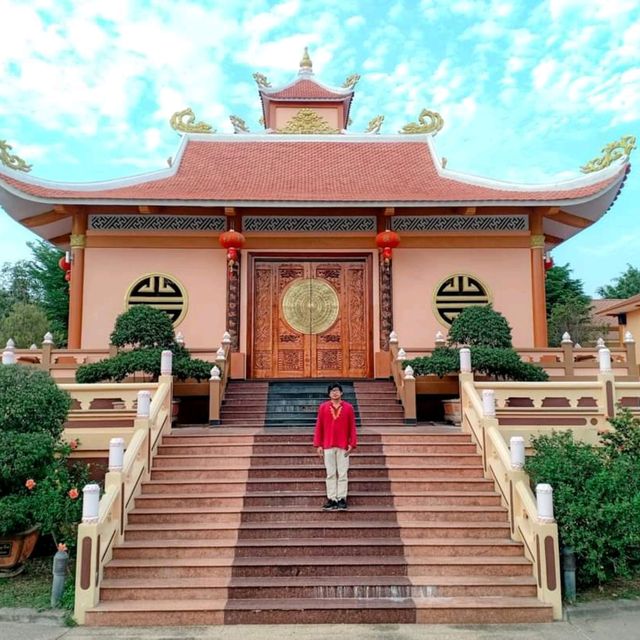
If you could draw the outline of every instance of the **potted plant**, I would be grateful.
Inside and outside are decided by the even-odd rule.
[[[46,372],[18,365],[5,365],[0,367],[0,568],[3,576],[17,574],[33,549],[39,534],[52,534],[55,544],[65,543],[70,547],[75,546],[77,525],[81,515],[80,491],[88,479],[88,467],[78,463],[70,466],[68,458],[78,442],[68,443],[62,439],[64,423],[71,404],[70,396],[60,389]]]
[[[421,376],[433,374],[442,377],[448,374],[456,374],[460,372],[459,348],[466,346],[470,348],[473,371],[497,380],[532,381],[546,381],[549,375],[542,368],[530,363],[523,362],[512,345],[511,328],[502,314],[494,310],[491,305],[467,306],[457,317],[452,324],[449,333],[447,346],[435,348],[431,356],[418,357],[404,362],[403,367],[411,365],[416,376]],[[444,399],[445,418],[455,423],[459,423],[461,418],[460,398]]]
[[[157,380],[160,374],[161,354],[163,350],[171,350],[173,354],[173,375],[179,380],[194,379],[200,381],[209,378],[213,364],[199,359],[191,358],[189,351],[176,341],[172,324],[168,315],[162,311],[146,305],[136,305],[117,317],[113,331],[110,336],[111,344],[118,348],[115,356],[93,363],[82,365],[76,370],[76,379],[78,383],[95,383],[108,380],[119,382],[130,376],[142,373],[147,375],[151,380]]]

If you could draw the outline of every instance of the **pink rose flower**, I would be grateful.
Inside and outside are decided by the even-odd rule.
[[[31,478],[25,482],[25,484],[26,488],[30,491],[34,489],[35,488],[37,483]]]
[[[77,488],[73,488],[68,491],[68,496],[73,500],[77,499],[79,495]]]

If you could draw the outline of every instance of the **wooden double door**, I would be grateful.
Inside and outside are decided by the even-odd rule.
[[[357,378],[371,376],[371,271],[370,258],[366,256],[340,259],[333,256],[329,259],[315,258],[304,259],[256,258],[252,259],[252,307],[250,369],[253,378]]]

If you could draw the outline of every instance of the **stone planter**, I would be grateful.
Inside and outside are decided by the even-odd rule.
[[[23,570],[25,562],[30,556],[34,549],[39,536],[39,527],[37,525],[28,530],[11,535],[4,536],[0,536],[0,578],[12,577],[19,574]]]
[[[462,418],[461,402],[460,398],[451,398],[442,400],[444,411],[444,420],[458,426],[460,426]]]

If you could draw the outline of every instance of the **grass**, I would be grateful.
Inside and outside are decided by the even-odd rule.
[[[38,558],[31,558],[26,564],[24,571],[14,578],[0,579],[0,607],[13,608],[29,608],[42,611],[51,609],[50,603],[52,579],[52,557],[42,557]],[[74,589],[73,568],[71,566],[65,584],[65,588],[59,608],[65,612],[64,623],[68,626],[74,626],[76,621],[72,618],[74,602]]]
[[[605,584],[580,591],[577,595],[577,603],[591,602],[597,600],[640,599],[640,571],[630,578],[616,578]]]

